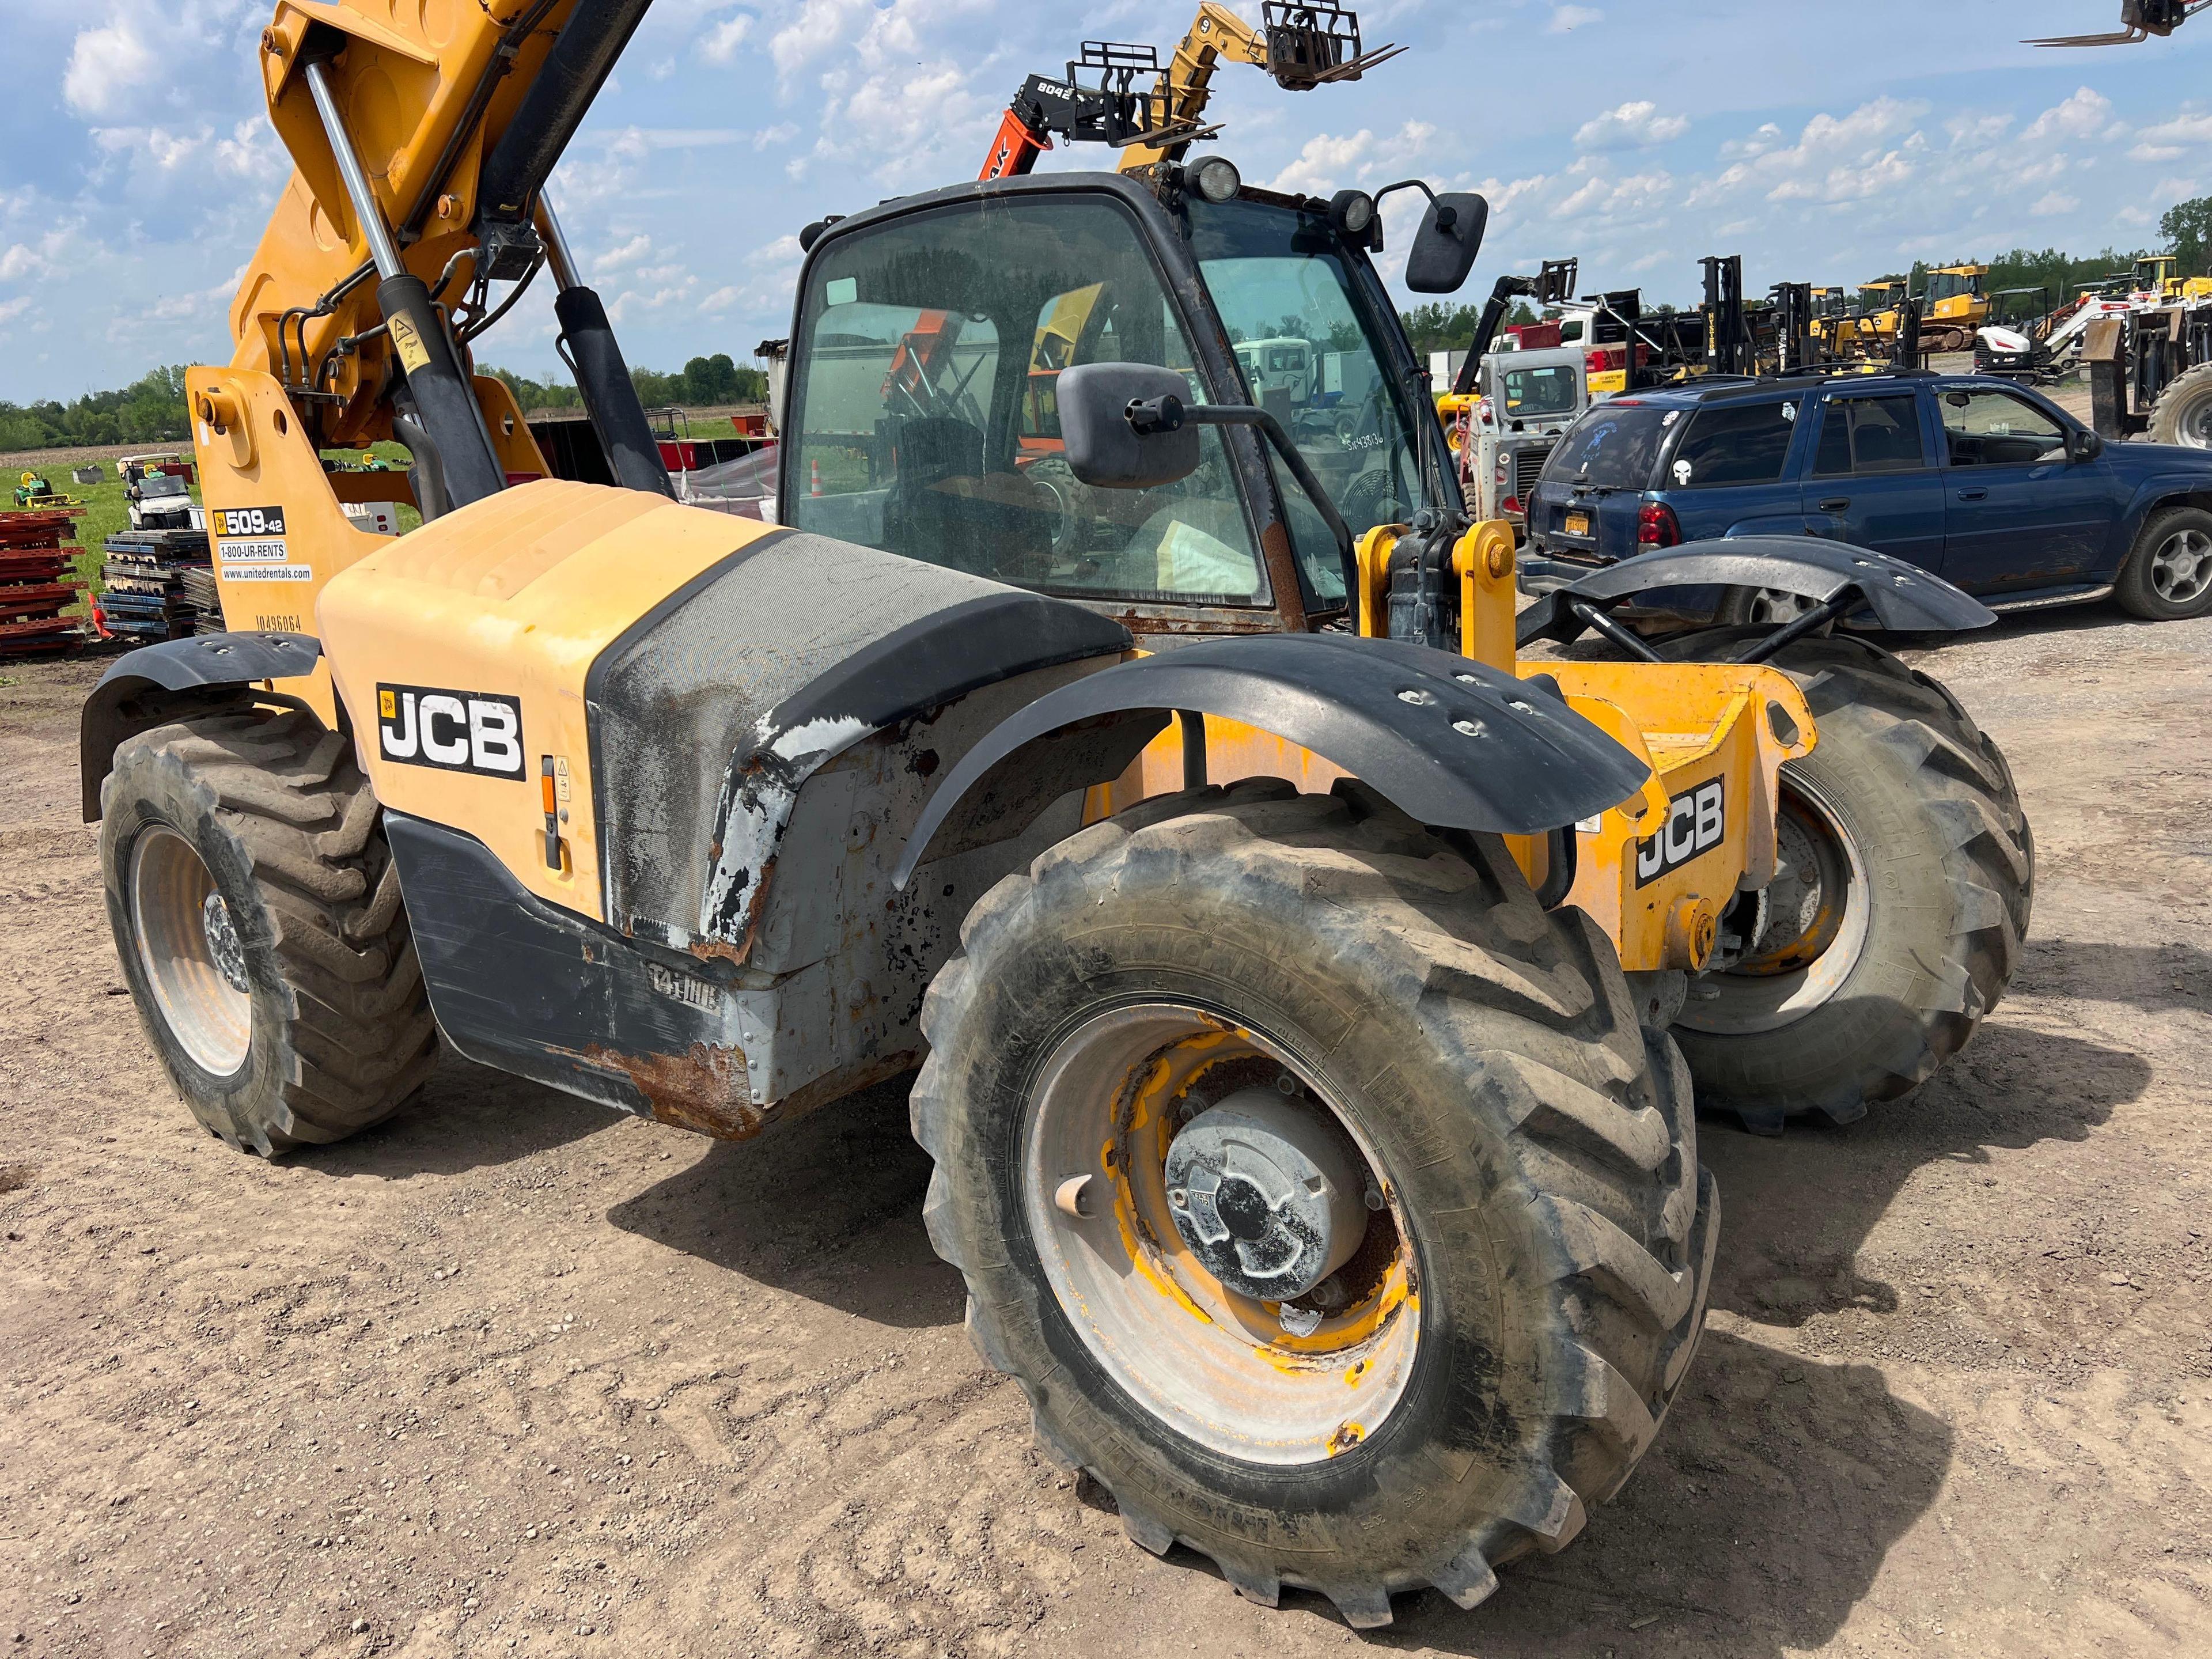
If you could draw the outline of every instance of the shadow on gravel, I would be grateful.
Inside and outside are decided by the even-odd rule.
[[[1465,1613],[1433,1591],[1397,1601],[1397,1623],[1368,1640],[1373,1648],[1436,1650],[1488,1658],[1665,1650],[1761,1659],[1820,1647],[1835,1636],[1896,1543],[1934,1502],[1952,1459],[1952,1433],[1938,1419],[1897,1399],[1871,1367],[1812,1361],[1711,1331],[1650,1455],[1614,1503],[1596,1510],[1582,1534],[1558,1560],[1530,1556],[1501,1571],[1499,1591],[1484,1606]],[[1301,1595],[1296,1600],[1333,1619],[1324,1604]]]
[[[423,1174],[452,1175],[509,1164],[582,1139],[608,1126],[619,1115],[596,1104],[464,1060],[448,1049],[422,1092],[389,1121],[347,1141],[324,1147],[304,1147],[285,1156],[287,1164],[340,1176],[363,1176],[389,1180]]]
[[[2124,1004],[2150,1012],[2185,1011],[2212,1013],[2212,951],[2179,942],[2133,945],[2062,939],[2029,939],[2021,978],[2079,1000]]]
[[[2154,1073],[2141,1056],[2073,1037],[2005,1023],[2000,1018],[1985,1023],[1972,1042],[1935,1078],[1903,1100],[1875,1106],[1864,1120],[1840,1129],[1794,1122],[1779,1139],[1750,1136],[1717,1118],[1700,1122],[1700,1157],[1718,1177],[1725,1219],[1711,1303],[1765,1324],[1795,1326],[1817,1315],[1853,1307],[1886,1314],[1898,1306],[1893,1287],[1859,1275],[1856,1264],[1867,1236],[1917,1169],[1929,1164],[1985,1164],[1989,1149],[2021,1150],[2045,1140],[2082,1141],[2108,1121],[2114,1108],[2141,1096]]]
[[[907,1115],[910,1074],[868,1089],[747,1143],[714,1143],[692,1166],[609,1210],[612,1224],[763,1285],[786,1290],[874,1322],[901,1328],[957,1324],[965,1298],[958,1275],[931,1249],[921,1216],[932,1163],[912,1139]]]

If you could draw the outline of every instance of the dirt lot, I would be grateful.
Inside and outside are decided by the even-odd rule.
[[[235,1155],[194,1127],[149,1059],[112,960],[89,830],[76,821],[75,710],[95,665],[11,669],[0,688],[0,896],[9,914],[0,1049],[0,1655],[1085,1655],[1285,1656],[1373,1647],[1463,1655],[2141,1654],[2212,1651],[2211,1225],[2212,848],[2204,711],[2212,623],[2140,627],[2103,611],[2025,624],[1921,657],[1952,681],[2014,756],[2041,846],[2033,940],[2012,994],[1963,1058],[1918,1095],[1847,1130],[1762,1141],[1709,1122],[1703,1144],[1727,1201],[1723,1261],[1699,1365],[1644,1468],[1568,1553],[1507,1571],[1500,1594],[1471,1614],[1431,1595],[1401,1600],[1395,1629],[1356,1638],[1312,1597],[1271,1613],[1242,1602],[1200,1562],[1143,1555],[1097,1494],[1073,1488],[1031,1452],[1018,1389],[983,1369],[961,1332],[958,1280],[930,1253],[918,1215],[926,1176],[896,1085],[750,1146],[713,1145],[449,1060],[424,1099],[380,1133],[271,1166]]]

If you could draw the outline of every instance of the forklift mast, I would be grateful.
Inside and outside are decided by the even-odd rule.
[[[1267,0],[1257,30],[1216,0],[1205,0],[1166,66],[1152,46],[1087,40],[1062,81],[1032,74],[1006,111],[978,178],[983,180],[1027,175],[1054,139],[1106,143],[1122,151],[1117,169],[1124,173],[1182,158],[1190,145],[1220,131],[1205,122],[1214,67],[1224,58],[1262,68],[1285,90],[1304,91],[1328,82],[1353,80],[1403,50],[1393,46],[1364,52],[1356,14],[1328,0],[1301,4]],[[1153,78],[1149,88],[1137,84],[1147,74]]]

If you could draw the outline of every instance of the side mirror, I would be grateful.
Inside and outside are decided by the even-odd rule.
[[[1455,293],[1465,284],[1475,263],[1486,228],[1488,208],[1486,198],[1472,192],[1450,192],[1433,197],[1413,242],[1406,267],[1406,283],[1413,292],[1440,295]]]
[[[2069,462],[2084,462],[2095,459],[2105,448],[2105,440],[2094,431],[2081,428],[2069,428],[2066,441],[2066,452]]]
[[[1164,398],[1187,399],[1191,391],[1183,375],[1162,367],[1133,362],[1100,362],[1068,368],[1059,375],[1055,392],[1066,459],[1078,480],[1094,488],[1139,489],[1176,483],[1196,471],[1201,457],[1200,432],[1196,425],[1140,432],[1127,419],[1131,404]]]

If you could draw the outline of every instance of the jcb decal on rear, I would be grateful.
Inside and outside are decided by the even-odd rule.
[[[1638,845],[1637,885],[1640,888],[1722,844],[1726,836],[1724,781],[1717,777],[1671,798],[1668,814],[1662,830]]]
[[[526,772],[520,700],[513,696],[380,684],[377,689],[380,746],[383,758],[403,763],[519,781]]]

